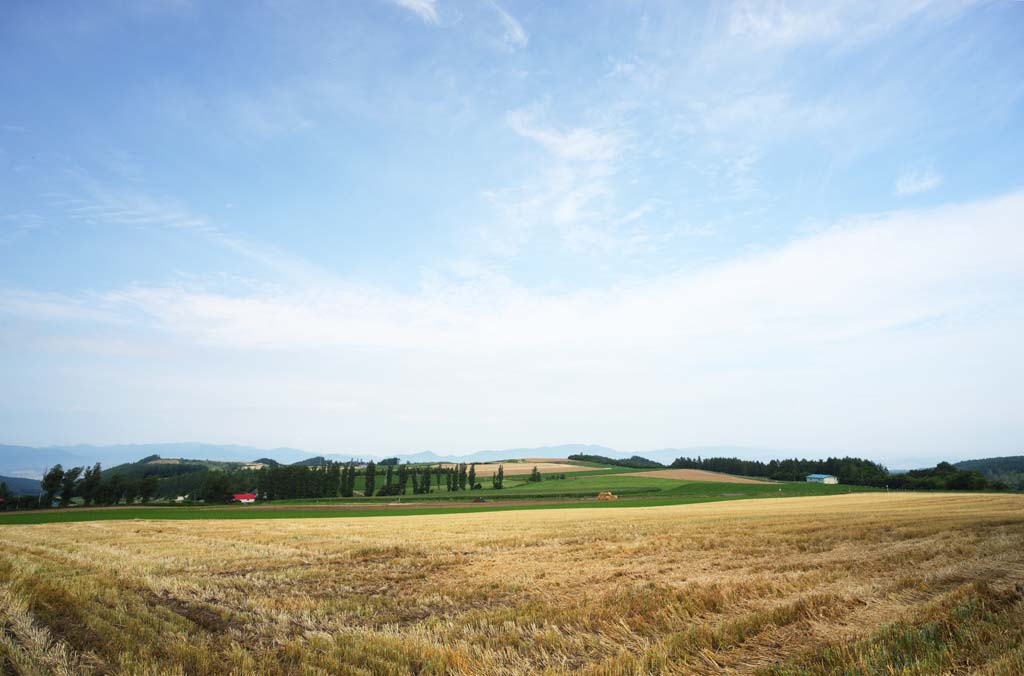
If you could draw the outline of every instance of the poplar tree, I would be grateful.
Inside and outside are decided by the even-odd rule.
[[[399,488],[398,495],[405,495],[406,491],[406,488],[409,476],[409,471],[408,462],[406,464],[399,466],[399,473],[398,480]]]
[[[342,497],[349,497],[352,495],[348,492],[349,482],[349,476],[351,469],[350,465],[345,465],[341,468],[340,481],[340,493]]]
[[[376,480],[376,465],[372,460],[367,464],[366,471],[366,475],[364,495],[367,496],[372,496],[374,492]]]
[[[504,479],[503,465],[500,464],[497,472],[495,488],[498,489],[503,489],[503,477]]]
[[[475,489],[476,483],[476,476],[475,463],[470,465],[468,477],[468,483],[471,490]]]
[[[344,472],[339,463],[331,463],[328,474],[329,478],[328,482],[328,486],[332,496],[336,496],[340,494],[344,491]]]

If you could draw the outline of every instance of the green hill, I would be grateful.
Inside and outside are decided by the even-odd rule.
[[[293,466],[310,467],[319,467],[327,465],[329,461],[323,456],[314,457],[292,463]]]
[[[41,493],[40,481],[37,479],[32,479],[17,477],[0,476],[0,483],[6,484],[9,492],[13,495],[37,495]]]
[[[953,465],[958,469],[978,472],[991,481],[1000,481],[1018,490],[1024,489],[1024,456],[1005,456],[999,457],[969,460],[958,462]]]

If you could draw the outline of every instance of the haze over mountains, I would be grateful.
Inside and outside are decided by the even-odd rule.
[[[571,454],[587,454],[621,458],[637,455],[667,464],[679,457],[714,456],[737,457],[754,460],[768,460],[773,458],[842,456],[849,453],[840,451],[797,449],[774,449],[724,445],[658,449],[649,451],[624,451],[596,444],[568,444],[523,448],[483,450],[465,454],[445,454],[432,451],[387,454],[357,453],[320,453],[287,447],[268,449],[238,445],[224,445],[186,442],[182,443],[131,444],[99,446],[85,444],[38,447],[0,444],[0,474],[12,477],[40,478],[47,468],[59,463],[67,467],[100,463],[107,467],[123,463],[129,463],[154,454],[167,458],[176,458],[249,462],[259,458],[270,458],[287,465],[319,455],[333,461],[364,460],[379,460],[386,457],[398,457],[404,462],[477,462],[534,457],[565,457]],[[934,464],[933,459],[922,459],[919,464],[910,464],[907,468]]]

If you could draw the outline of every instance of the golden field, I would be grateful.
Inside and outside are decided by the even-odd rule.
[[[1024,674],[1024,497],[1011,495],[875,494],[752,500],[654,508],[541,510],[421,516],[282,520],[101,522],[0,527],[0,658],[4,674],[716,674]]]
[[[534,462],[528,460],[520,462],[503,462],[475,463],[477,477],[478,481],[490,480],[492,475],[497,472],[500,465],[503,469],[503,475],[507,477],[529,475],[535,467],[544,474],[553,474],[591,470],[608,469],[607,467],[590,467],[577,465],[554,459],[545,459]],[[447,469],[456,468],[458,464],[442,463],[442,467]]]

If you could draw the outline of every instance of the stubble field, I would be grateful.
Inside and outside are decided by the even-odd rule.
[[[27,674],[777,674],[1024,674],[1024,497],[1011,495],[942,495],[874,493],[627,509],[586,509],[344,519],[105,522],[0,527],[0,665],[4,673]]]

